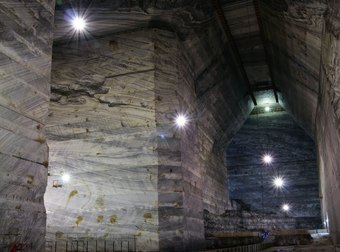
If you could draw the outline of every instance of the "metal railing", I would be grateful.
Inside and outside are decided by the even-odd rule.
[[[82,237],[76,236],[74,237],[68,236],[64,239],[46,240],[45,251],[48,252],[133,252],[137,251],[136,236],[132,235],[128,235],[124,236],[113,236],[102,238],[96,238]]]

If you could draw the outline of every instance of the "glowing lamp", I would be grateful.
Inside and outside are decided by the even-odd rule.
[[[284,183],[284,180],[280,177],[275,177],[273,181],[273,183],[276,188],[280,188],[283,187]]]
[[[187,124],[188,120],[186,117],[186,116],[183,115],[179,115],[177,116],[175,121],[177,126],[180,128],[186,127],[184,126]]]
[[[286,212],[290,210],[290,206],[287,204],[283,204],[282,206],[282,210]]]
[[[84,30],[86,27],[86,23],[85,19],[81,18],[83,17],[76,16],[72,21],[72,25],[75,30],[79,32],[84,31]]]
[[[263,157],[263,162],[266,164],[270,164],[271,163],[273,159],[272,159],[271,155],[267,154],[266,153]]]
[[[70,175],[65,173],[65,174],[62,175],[62,181],[64,182],[68,182],[70,179]]]

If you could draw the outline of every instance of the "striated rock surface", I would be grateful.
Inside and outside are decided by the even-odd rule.
[[[45,119],[48,112],[52,39],[52,28],[54,13],[54,1],[0,1],[0,93],[0,226],[0,232],[1,248],[8,250],[18,245],[25,246],[33,251],[43,251],[45,231],[46,215],[43,200],[46,184],[48,160],[48,150],[45,134]]]
[[[340,155],[340,84],[340,64],[339,60],[340,44],[339,36],[340,26],[340,4],[335,2],[329,4],[329,8],[327,12],[322,40],[321,70],[320,77],[320,91],[316,122],[316,137],[317,141],[319,158],[318,157],[321,186],[322,218],[323,216],[324,224],[330,230],[334,244],[340,244],[340,220],[338,215],[340,204],[339,189],[340,191]]]
[[[335,216],[339,205],[337,194],[339,186],[338,178],[339,170],[339,114],[338,106],[339,94],[338,90],[339,82],[338,56],[339,32],[339,4],[335,2],[313,0],[315,1],[290,1],[285,4],[280,4],[276,1],[261,1],[261,12],[264,22],[264,31],[271,57],[270,61],[275,74],[276,83],[281,89],[286,103],[285,105],[303,128],[314,138],[317,145],[322,211],[322,216],[325,226],[330,228],[334,242],[339,243],[339,233],[340,225]]]
[[[229,207],[226,183],[226,170],[223,148],[244,121],[251,108],[245,85],[238,75],[230,57],[230,48],[223,34],[216,39],[219,29],[214,20],[204,29],[191,33],[189,40],[181,41],[175,32],[156,29],[151,29],[111,36],[86,42],[78,47],[60,44],[55,46],[52,76],[52,100],[47,128],[50,150],[50,177],[45,197],[48,216],[47,227],[48,239],[60,239],[80,233],[89,237],[95,235],[109,238],[113,234],[131,234],[137,236],[137,249],[145,251],[171,251],[196,250],[204,247],[204,231],[203,210],[207,209],[214,213],[222,213]],[[182,113],[189,118],[188,126],[179,130],[174,124],[175,116]],[[70,176],[70,182],[62,182],[62,176],[67,172]],[[54,183],[64,183],[61,187],[53,187]],[[110,222],[110,216],[115,216],[115,222]],[[234,118],[226,122],[226,117]],[[220,71],[226,72],[220,77]]]
[[[63,239],[69,236],[80,234],[90,237],[106,237],[109,241],[112,234],[137,235],[139,250],[157,251],[159,247],[158,242],[158,165],[157,144],[158,138],[155,119],[155,71],[154,50],[155,44],[152,38],[152,32],[142,31],[113,37],[108,37],[98,40],[85,42],[84,46],[75,45],[54,47],[52,78],[52,90],[54,99],[50,106],[47,128],[48,143],[50,147],[50,174],[45,198],[48,217],[47,222],[48,239]],[[69,174],[70,178],[69,182],[63,182],[62,174]],[[52,187],[56,180],[63,187]]]
[[[319,87],[319,78],[322,28],[323,22],[323,16],[327,7],[325,1],[319,0],[313,1],[291,1],[285,4],[278,1],[260,1],[260,12],[263,22],[263,31],[265,39],[265,45],[269,55],[269,64],[272,70],[274,81],[283,94],[284,100],[284,106],[289,110],[299,123],[307,132],[312,137],[314,137],[315,127],[315,120]]]
[[[291,228],[305,228],[314,229],[321,228],[321,221],[317,162],[316,158],[315,145],[311,138],[298,126],[290,115],[284,111],[278,112],[270,112],[258,114],[254,113],[250,116],[228,146],[227,153],[228,175],[228,186],[230,197],[242,201],[251,210],[264,214],[279,213],[283,214],[282,205],[286,203],[290,204],[291,210],[286,214],[290,217],[295,219],[294,224]],[[284,181],[283,187],[280,189],[275,188],[273,181],[277,177],[281,177]],[[264,164],[262,158],[267,152],[273,157],[273,161],[271,165]]]

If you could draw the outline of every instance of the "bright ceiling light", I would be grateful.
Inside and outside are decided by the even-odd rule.
[[[70,175],[66,173],[65,172],[62,176],[63,183],[64,182],[68,182],[70,179]]]
[[[270,164],[272,162],[273,158],[270,156],[272,155],[266,154],[263,156],[263,162],[266,164]]]
[[[77,16],[75,17],[74,17],[72,21],[72,25],[75,30],[79,32],[84,31],[84,30],[86,27],[86,22],[84,18]]]
[[[180,128],[186,127],[184,126],[187,124],[188,120],[186,117],[186,116],[183,115],[179,115],[177,116],[175,121],[177,126]]]
[[[275,177],[273,181],[273,183],[276,188],[280,188],[283,187],[284,183],[284,182],[283,178],[279,177]]]
[[[266,112],[269,112],[270,111],[270,107],[268,106],[266,106],[265,109]]]
[[[282,210],[286,212],[290,210],[290,208],[289,204],[283,204],[282,206]]]

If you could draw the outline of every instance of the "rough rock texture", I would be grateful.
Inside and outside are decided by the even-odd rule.
[[[316,122],[316,136],[318,148],[319,160],[319,169],[321,184],[321,190],[322,214],[325,226],[330,229],[333,240],[336,244],[340,244],[340,220],[339,215],[340,199],[339,195],[340,185],[340,118],[340,64],[339,60],[340,44],[340,4],[335,2],[329,5],[330,8],[327,13],[326,17],[322,42],[321,70],[320,83],[320,91]]]
[[[231,231],[262,231],[264,230],[269,231],[283,229],[296,229],[296,220],[293,218],[281,213],[273,214],[265,214],[257,212],[246,211],[241,209],[234,210],[229,210],[221,215],[215,215],[205,211],[205,233],[207,234],[216,232]]]
[[[265,42],[266,49],[269,54],[269,61],[273,74],[276,85],[282,92],[284,99],[284,105],[292,114],[309,135],[314,137],[316,109],[319,86],[319,76],[322,26],[323,22],[323,15],[327,7],[324,1],[320,0],[310,1],[270,1],[264,0],[260,2],[261,16],[263,21]]]
[[[225,146],[242,124],[251,109],[246,86],[233,60],[230,43],[226,38],[209,1],[184,0],[132,1],[79,1],[86,9],[90,4],[87,42],[79,40],[79,47],[56,45],[61,41],[72,42],[68,14],[72,1],[58,1],[57,13],[55,38],[57,54],[60,47],[65,58],[56,57],[55,75],[59,75],[52,86],[52,96],[49,95],[49,74],[53,1],[0,1],[1,45],[0,127],[1,131],[1,217],[1,233],[21,233],[17,241],[33,242],[37,252],[42,248],[45,219],[42,197],[46,183],[47,150],[44,133],[44,123],[49,96],[52,102],[49,127],[52,153],[47,199],[51,218],[50,227],[59,227],[66,230],[52,230],[49,237],[63,237],[62,232],[87,232],[89,236],[114,231],[125,234],[137,234],[140,250],[189,250],[199,246],[203,235],[203,208],[216,215],[229,208],[226,177]],[[339,7],[335,1],[315,0],[279,1],[260,0],[260,14],[264,24],[265,50],[269,51],[269,61],[276,85],[281,89],[286,107],[309,134],[315,137],[318,147],[324,220],[329,223],[334,240],[339,243],[338,193],[339,149],[338,72]],[[251,70],[253,81],[268,81],[266,69],[262,61],[263,52],[257,26],[243,23],[244,18],[255,21],[251,1],[229,1],[221,1],[225,14],[229,14],[233,34],[242,34],[237,39],[243,58],[258,58],[260,62],[245,62]],[[189,128],[183,131],[173,128],[172,118],[181,111],[188,112],[192,120]],[[54,179],[60,182],[62,172],[71,174],[71,180],[60,187],[52,187]],[[151,33],[153,27],[163,31]]]
[[[172,251],[194,250],[204,247],[204,233],[203,208],[219,215],[229,207],[226,183],[226,171],[224,146],[242,124],[251,108],[244,83],[237,73],[230,56],[231,51],[222,33],[216,38],[220,31],[214,20],[206,28],[191,33],[183,42],[175,32],[156,29],[146,29],[139,32],[127,33],[90,41],[78,47],[56,45],[53,68],[52,97],[48,127],[48,136],[50,148],[50,177],[46,196],[48,219],[47,224],[49,239],[76,233],[102,236],[113,233],[137,235],[137,249],[142,250],[168,250]],[[174,119],[178,113],[185,113],[190,120],[185,130],[174,127]],[[54,179],[61,183],[61,173],[70,173],[71,181],[58,188],[53,187]],[[115,215],[114,224],[109,218]],[[233,118],[226,122],[225,117]]]
[[[339,145],[340,141],[339,130],[339,111],[338,107],[339,93],[338,89],[339,83],[338,55],[339,45],[339,4],[335,1],[290,1],[283,4],[278,1],[271,2],[263,0],[261,4],[261,15],[263,16],[265,37],[267,38],[267,45],[271,55],[270,60],[274,70],[276,83],[280,88],[286,101],[285,105],[303,128],[315,139],[318,149],[318,157],[323,218],[325,226],[330,227],[334,243],[340,243],[339,232],[340,228],[339,219],[336,215],[340,204],[338,195],[339,185]]]
[[[46,183],[48,160],[48,148],[46,142],[44,126],[48,110],[52,39],[52,28],[54,13],[54,1],[2,1],[0,3],[0,76],[0,207],[0,239],[5,249],[20,243],[33,251],[42,251],[44,246],[44,240],[46,216],[43,201]]]
[[[92,237],[108,237],[115,234],[138,235],[137,247],[141,250],[157,251],[159,247],[158,242],[158,164],[157,146],[158,138],[155,119],[155,69],[153,32],[141,32],[121,35],[85,42],[81,45],[74,44],[54,47],[52,74],[52,93],[53,101],[50,106],[47,128],[48,143],[50,148],[50,175],[45,199],[48,217],[47,222],[48,239],[63,238],[79,233]],[[70,182],[63,183],[62,178],[63,173],[70,174]],[[53,187],[53,180],[63,184],[62,187]]]
[[[228,184],[229,194],[232,199],[238,199],[251,210],[259,212],[263,214],[268,213],[278,213],[282,212],[281,208],[284,203],[289,203],[291,207],[291,211],[287,215],[295,218],[295,224],[294,228],[307,228],[314,229],[321,228],[321,220],[318,175],[315,145],[311,138],[296,124],[291,116],[285,111],[256,114],[258,113],[253,113],[247,120],[228,146],[227,153],[228,177]],[[281,189],[276,189],[273,183],[274,177],[283,177],[285,186]],[[269,166],[263,163],[262,158],[265,153],[269,153],[273,158],[273,163]]]

